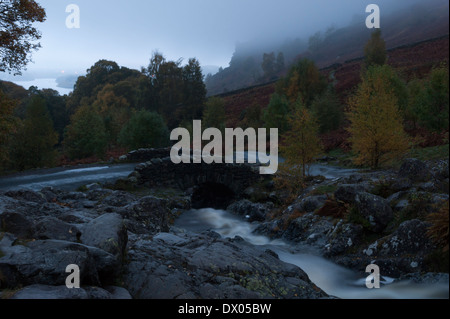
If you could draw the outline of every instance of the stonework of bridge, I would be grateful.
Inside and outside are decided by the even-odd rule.
[[[156,187],[160,186],[175,187],[184,190],[197,187],[206,184],[219,184],[225,186],[237,195],[241,194],[245,189],[263,178],[260,174],[259,166],[248,164],[216,164],[218,163],[208,164],[204,163],[198,164],[174,164],[169,157],[161,159],[159,158],[154,158],[137,166],[136,170],[139,174],[139,184],[149,187]]]

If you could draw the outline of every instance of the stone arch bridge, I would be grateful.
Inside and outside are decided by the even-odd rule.
[[[240,198],[246,189],[253,184],[264,179],[264,175],[260,175],[259,166],[250,164],[207,164],[202,162],[201,164],[174,164],[169,157],[163,158],[154,158],[144,163],[137,165],[136,169],[138,180],[138,184],[144,186],[152,188],[159,187],[166,187],[177,188],[181,190],[186,190],[193,189],[192,200],[197,198],[200,202],[204,201],[209,202],[208,196],[215,196],[214,200],[219,203],[216,208],[221,208],[231,199]]]

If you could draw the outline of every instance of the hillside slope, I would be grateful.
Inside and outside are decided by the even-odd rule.
[[[388,49],[419,42],[447,35],[449,28],[449,2],[441,0],[431,0],[425,5],[415,5],[407,9],[382,17],[382,33]],[[366,28],[364,24],[364,17],[360,18],[358,23],[336,30],[321,37],[313,50],[305,44],[309,41],[297,39],[281,48],[272,48],[267,51],[283,52],[287,48],[298,50],[294,61],[303,58],[308,58],[316,62],[319,68],[324,68],[337,63],[343,64],[347,61],[363,56],[364,47],[373,31]],[[261,76],[261,60],[264,52],[251,52],[240,47],[237,48],[229,67],[207,79],[208,95],[215,95],[224,93],[259,84],[268,81]],[[291,61],[286,59],[286,69],[288,69]],[[284,52],[285,56],[292,55],[292,52],[288,53]],[[277,75],[283,75],[282,71]]]
[[[449,60],[449,35],[399,47],[388,51],[388,64],[395,68],[400,74],[404,80],[408,80],[414,77],[423,78],[430,72],[433,67],[445,62],[448,66]],[[245,110],[255,104],[259,105],[261,108],[265,108],[268,104],[272,95],[275,91],[275,82],[269,83],[219,95],[218,96],[223,97],[226,103],[227,115],[227,123],[228,127],[234,127],[238,125]],[[363,59],[359,58],[340,64],[335,64],[321,70],[324,75],[328,77],[333,72],[336,79],[336,88],[337,92],[344,102],[347,98],[348,94],[357,86],[360,80],[360,72]]]

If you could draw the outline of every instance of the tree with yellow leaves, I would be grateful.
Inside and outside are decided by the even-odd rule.
[[[314,116],[303,104],[300,98],[296,103],[293,109],[293,114],[289,121],[291,127],[290,131],[286,133],[283,145],[281,151],[286,160],[286,164],[296,166],[302,178],[306,178],[307,174],[308,166],[313,162],[314,158],[318,156],[322,150],[319,135],[319,126]]]
[[[350,98],[349,103],[350,110],[347,115],[351,123],[348,130],[352,136],[350,140],[353,146],[353,150],[357,155],[354,162],[359,165],[368,165],[373,168],[378,168],[382,163],[399,157],[405,153],[409,145],[409,141],[403,127],[401,113],[399,109],[399,102],[393,88],[390,84],[394,73],[393,69],[386,65],[381,66],[371,66],[363,76],[363,80],[354,96]]]
[[[309,166],[320,153],[322,151],[321,142],[318,136],[319,126],[314,116],[304,105],[300,97],[292,108],[292,114],[289,119],[289,123],[291,128],[283,137],[283,144],[280,148],[281,154],[285,158],[285,162],[281,164],[275,179],[275,184],[277,188],[284,189],[290,193],[287,202],[297,197],[299,192],[303,189],[306,178],[308,174]]]

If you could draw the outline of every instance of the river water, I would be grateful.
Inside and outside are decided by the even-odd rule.
[[[204,209],[188,211],[179,217],[174,226],[192,232],[200,232],[208,230],[212,230],[227,238],[240,237],[254,245],[263,246],[276,252],[282,261],[296,265],[305,271],[313,282],[319,287],[330,295],[345,299],[449,299],[449,284],[418,284],[407,281],[393,283],[393,278],[383,277],[381,289],[368,289],[365,284],[365,278],[351,270],[347,269],[321,257],[319,252],[310,246],[294,247],[281,240],[272,240],[267,237],[254,234],[257,224],[252,224],[225,211],[206,208]]]

